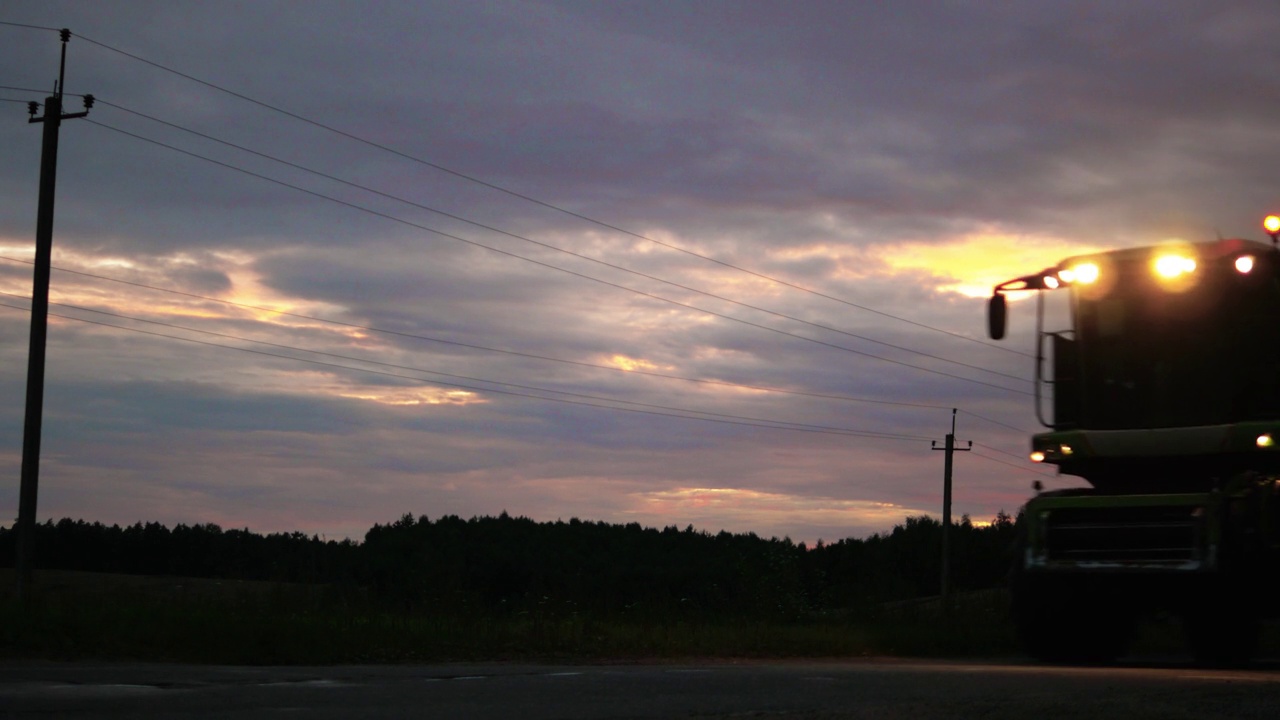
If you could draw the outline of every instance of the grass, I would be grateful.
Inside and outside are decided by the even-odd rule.
[[[37,574],[31,606],[23,608],[7,593],[0,601],[0,660],[114,660],[234,664],[424,663],[458,661],[613,662],[746,658],[957,657],[1013,657],[1019,652],[1009,620],[1007,592],[995,590],[957,595],[948,614],[936,598],[890,604],[869,611],[832,613],[790,620],[735,618],[644,619],[623,615],[598,616],[568,611],[480,615],[464,612],[447,613],[391,611],[363,595],[324,587],[277,583],[48,571]],[[1130,657],[1185,657],[1181,626],[1175,617],[1157,614],[1138,625]],[[1263,657],[1280,657],[1280,623],[1268,622],[1260,642]],[[13,570],[0,569],[0,588],[13,587]]]
[[[365,599],[324,588],[289,584],[143,577],[50,571],[38,574],[31,605],[24,609],[9,597],[0,606],[0,656],[13,659],[166,661],[225,664],[309,664],[520,660],[529,661],[627,661],[708,658],[1007,655],[1016,652],[999,595],[958,604],[946,619],[935,603],[903,604],[868,614],[838,614],[787,621],[747,619],[647,620],[579,614],[516,614],[500,616],[390,612]],[[12,583],[12,571],[0,571],[0,583]]]

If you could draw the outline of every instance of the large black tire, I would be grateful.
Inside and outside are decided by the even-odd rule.
[[[1017,573],[1011,591],[1013,619],[1018,639],[1026,654],[1041,661],[1090,664],[1111,662],[1125,653],[1131,638],[1134,625],[1134,615],[1127,605],[1112,602],[1114,594],[1107,592],[1086,578],[1078,576],[1038,576],[1033,573]]]
[[[1257,653],[1259,624],[1256,620],[1236,618],[1213,618],[1196,615],[1185,618],[1184,623],[1188,644],[1197,664],[1208,667],[1237,667],[1249,664]]]
[[[1012,617],[1019,642],[1028,655],[1042,661],[1072,663],[1103,663],[1112,661],[1126,653],[1137,623],[1138,608],[1122,579],[1073,572],[1029,570],[1025,567],[1027,544],[1024,527],[1018,536],[1010,579]],[[1095,490],[1080,488],[1042,493],[1040,497],[1084,496],[1094,494]]]
[[[1198,664],[1211,667],[1234,667],[1248,664],[1256,656],[1261,628],[1261,617],[1240,600],[1246,596],[1234,583],[1224,580],[1219,587],[1202,589],[1194,601],[1185,611],[1183,618],[1184,631],[1190,651]]]

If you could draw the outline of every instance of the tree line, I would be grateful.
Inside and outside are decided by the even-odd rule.
[[[36,568],[322,584],[350,589],[373,601],[407,611],[467,613],[595,613],[641,617],[702,616],[798,617],[936,595],[940,584],[942,523],[928,516],[909,517],[888,532],[809,546],[788,539],[670,527],[659,529],[579,520],[540,522],[504,514],[472,518],[411,516],[370,528],[362,542],[328,540],[295,532],[262,535],[246,530],[224,530],[215,524],[165,526],[155,522],[121,526],[67,519],[38,525],[35,540]],[[1012,560],[1016,520],[1002,511],[990,524],[973,524],[967,516],[951,528],[952,588],[959,591],[1001,586]],[[14,566],[15,531],[0,528],[0,565]]]

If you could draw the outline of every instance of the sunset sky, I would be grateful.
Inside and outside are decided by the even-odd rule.
[[[1015,302],[1011,336],[1000,344],[985,339],[985,299],[992,285],[1091,250],[1233,236],[1265,240],[1259,219],[1280,209],[1275,180],[1280,162],[1280,16],[1273,2],[269,2],[6,2],[0,5],[0,519],[16,518],[41,126],[27,123],[27,100],[44,101],[59,71],[57,27],[71,29],[65,91],[98,97],[89,117],[62,125],[39,515],[124,523],[156,521],[352,537],[406,514],[584,519],[830,540],[887,530],[908,515],[941,514],[942,442],[957,407],[957,437],[975,451],[956,456],[954,513],[984,520],[1019,507],[1038,478],[1051,488],[1074,484],[1026,461],[1033,412],[1031,307]]]

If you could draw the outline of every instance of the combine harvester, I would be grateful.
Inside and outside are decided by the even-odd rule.
[[[1036,291],[1036,410],[1047,431],[1033,436],[1031,459],[1087,481],[1089,487],[1037,493],[1026,505],[1012,588],[1013,615],[1020,640],[1031,655],[1045,660],[1106,661],[1124,653],[1139,615],[1162,609],[1182,616],[1190,649],[1201,663],[1228,664],[1246,661],[1255,652],[1262,618],[1280,614],[1280,249],[1280,217],[1265,221],[1273,245],[1235,239],[1193,244],[1126,249],[1070,258],[1057,266],[996,286],[987,319],[992,339],[1004,338],[1007,320],[1006,292]],[[1045,290],[1070,293],[1070,329],[1045,330]],[[1051,353],[1051,374],[1044,373],[1046,345]]]

